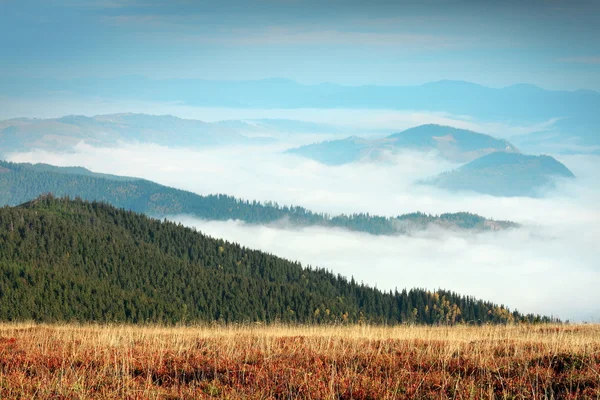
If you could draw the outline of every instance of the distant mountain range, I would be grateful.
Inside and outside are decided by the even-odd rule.
[[[213,107],[264,108],[356,108],[435,111],[474,117],[480,120],[505,122],[517,124],[542,123],[554,119],[559,121],[549,130],[557,135],[554,141],[569,141],[581,146],[600,145],[600,93],[588,90],[566,91],[553,91],[526,84],[519,84],[503,88],[491,88],[464,81],[439,81],[416,86],[348,86],[326,83],[314,85],[303,85],[290,80],[277,78],[252,81],[210,81],[194,79],[170,79],[158,80],[137,76],[123,76],[118,78],[57,80],[47,79],[29,79],[25,82],[10,78],[0,79],[0,92],[7,96],[38,98],[47,94],[66,92],[79,96],[134,99],[150,101],[173,102],[196,106]]]
[[[519,84],[501,88],[491,88],[468,82],[445,80],[414,86],[378,86],[374,85],[350,86],[328,83],[309,85],[300,84],[288,79],[277,78],[249,81],[212,81],[197,79],[151,79],[140,76],[123,76],[114,78],[92,79],[83,78],[66,80],[30,79],[23,83],[13,79],[0,79],[0,87],[5,95],[38,96],[42,93],[65,91],[80,95],[88,95],[112,98],[118,97],[149,100],[176,102],[199,106],[271,108],[347,108],[402,109],[443,111],[458,115],[470,115],[482,118],[527,120],[594,115],[600,104],[600,93],[586,90],[570,91],[560,91],[546,90],[530,84]]]
[[[362,213],[358,214],[332,216],[325,214],[312,212],[304,208],[295,206],[280,206],[276,204],[241,200],[225,195],[214,195],[202,196],[189,192],[160,185],[156,183],[141,179],[94,173],[86,169],[78,167],[57,167],[44,164],[11,163],[0,161],[0,205],[17,205],[37,197],[42,194],[49,193],[59,196],[79,197],[86,200],[104,201],[115,206],[159,217],[178,214],[186,214],[207,220],[239,220],[253,224],[272,224],[283,227],[319,226],[340,228],[380,235],[405,234],[425,229],[431,225],[447,229],[465,229],[477,231],[488,230],[499,230],[518,226],[507,221],[495,221],[467,212],[443,214],[435,216],[418,212],[391,217],[384,217]]]
[[[22,118],[0,121],[0,147],[3,152],[26,150],[33,148],[41,148],[51,150],[68,150],[81,141],[92,145],[115,146],[119,141],[132,142],[151,143],[168,146],[195,147],[199,146],[249,144],[262,144],[273,140],[265,137],[249,137],[239,133],[240,130],[253,131],[256,126],[248,122],[237,121],[236,125],[233,121],[210,123],[197,120],[183,119],[168,115],[125,114],[100,115],[92,117],[74,115],[50,119],[38,119]],[[264,126],[270,126],[265,121]]]
[[[325,134],[334,134],[358,132],[358,128],[336,126],[331,124],[285,119],[271,119],[267,118],[255,119],[226,120],[214,122],[178,118],[170,115],[155,115],[122,113],[92,116],[71,115],[58,118],[43,119],[31,118],[18,118],[0,121],[0,155],[15,151],[26,151],[34,148],[50,150],[68,151],[81,141],[94,146],[114,146],[121,142],[153,143],[166,146],[187,147],[197,147],[227,145],[256,145],[273,143],[280,139],[296,135]],[[366,133],[379,132],[376,128]]]
[[[317,143],[288,150],[289,153],[306,157],[331,166],[359,161],[379,161],[403,150],[408,150],[433,153],[447,160],[467,163],[460,168],[420,182],[439,187],[447,190],[479,192],[496,196],[541,196],[548,189],[552,188],[557,178],[574,178],[573,173],[564,165],[552,157],[524,155],[510,142],[479,133],[440,125],[423,125],[379,139],[371,140],[354,137],[339,140]]]
[[[535,197],[542,196],[545,190],[553,188],[556,179],[569,179],[574,178],[574,174],[563,164],[552,157],[543,155],[539,156],[525,155],[517,153],[494,152],[473,161],[455,170],[443,173],[431,179],[424,181],[424,183],[455,191],[473,191],[496,196],[528,196]]]
[[[237,132],[243,131],[252,135],[269,132],[316,132],[320,129],[327,129],[326,125],[287,120],[235,120],[210,123],[167,116],[156,116],[141,114],[115,114],[91,117],[71,116],[53,119],[14,119],[0,122],[0,150],[5,153],[34,148],[66,151],[83,139],[89,144],[112,146],[121,142],[143,142],[174,146],[244,145],[264,143],[270,139],[263,137],[252,138]],[[313,159],[329,165],[338,165],[362,160],[381,161],[398,152],[405,150],[428,152],[454,162],[471,162],[482,156],[497,152],[509,154],[519,154],[519,150],[510,142],[479,133],[445,126],[428,124],[416,127],[378,139],[367,139],[355,137],[308,145],[288,150],[289,153]],[[465,167],[426,181],[444,189],[473,191],[496,195],[517,196],[528,196],[539,195],[546,188],[550,187],[557,176],[569,177],[573,174],[551,157],[547,157],[562,166],[567,172],[561,173],[527,157],[511,157],[501,164],[493,163],[483,168],[476,163],[477,168]],[[387,220],[387,228],[373,228],[373,219],[369,217],[369,227],[360,229],[371,233],[396,232],[395,224]],[[337,217],[326,223],[350,226],[356,223],[358,215],[353,220],[342,222]],[[64,169],[52,170],[48,165],[46,172],[67,173]],[[89,171],[74,169],[80,175],[89,175]],[[112,204],[123,206],[112,199],[105,199]],[[44,192],[26,194],[33,198]],[[130,179],[112,176],[111,180]],[[92,200],[104,200],[96,197],[83,197]],[[63,195],[78,195],[64,191]],[[270,222],[286,215],[280,214]],[[144,213],[148,210],[135,209]]]
[[[221,321],[227,323],[271,322],[308,323],[365,322],[387,324],[412,323],[429,324],[535,322],[552,322],[553,318],[522,314],[492,303],[442,290],[431,292],[422,289],[382,291],[319,268],[306,268],[298,263],[207,236],[178,224],[158,220],[103,204],[43,196],[16,207],[0,207],[0,320],[48,322],[66,321],[81,322],[177,323]]]
[[[316,160],[325,164],[336,165],[363,160],[380,160],[391,154],[403,150],[412,150],[426,152],[434,152],[445,159],[456,162],[466,162],[471,161],[483,155],[499,151],[517,153],[518,149],[507,141],[471,131],[444,126],[428,124],[408,129],[402,132],[393,134],[381,139],[370,140],[354,137],[308,145],[289,150],[289,153],[298,155]]]

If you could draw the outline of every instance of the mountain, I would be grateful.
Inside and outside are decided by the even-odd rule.
[[[418,110],[449,113],[454,115],[469,116],[480,120],[521,125],[542,124],[552,120],[559,120],[549,130],[560,135],[562,141],[572,141],[581,146],[600,145],[600,112],[600,93],[589,90],[563,91],[547,90],[531,85],[521,84],[500,88],[491,88],[468,82],[446,80],[415,86],[346,86],[328,83],[312,85],[303,85],[290,80],[277,78],[252,81],[211,81],[196,79],[152,79],[139,76],[125,76],[101,79],[80,78],[63,80],[39,78],[20,79],[0,76],[0,94],[21,99],[36,99],[67,92],[79,98],[84,97],[164,102],[204,107],[222,107],[268,109],[327,108]]]
[[[316,323],[368,321],[378,323],[503,323],[511,321],[552,321],[548,318],[511,312],[502,306],[440,290],[434,293],[419,289],[383,292],[321,269],[304,268],[299,264],[262,252],[208,237],[194,230],[102,204],[44,196],[20,206],[0,208],[0,320],[16,321],[147,322],[176,323],[220,320],[226,322],[283,322]]]
[[[234,129],[215,123],[208,123],[196,120],[183,119],[168,115],[125,114],[100,115],[91,117],[73,115],[50,119],[36,119],[22,118],[0,121],[0,146],[3,152],[26,150],[33,148],[40,148],[52,150],[68,150],[81,141],[94,145],[113,146],[120,141],[150,143],[168,146],[184,146],[188,147],[230,144],[246,144],[263,143],[267,138],[250,138],[239,133]]]
[[[81,97],[169,102],[202,107],[229,107],[262,109],[333,108],[422,110],[470,116],[481,120],[525,125],[546,123],[551,120],[558,121],[547,129],[560,137],[560,142],[574,143],[578,146],[600,146],[600,115],[597,111],[600,107],[600,93],[589,90],[563,91],[546,90],[532,85],[521,84],[500,88],[491,88],[468,82],[446,80],[415,86],[347,86],[332,84],[303,85],[287,79],[268,79],[252,81],[211,81],[195,79],[151,79],[139,76],[125,76],[101,79],[88,79],[84,78],[64,80],[39,78],[22,80],[0,76],[0,93],[22,99],[34,99],[66,92]]]
[[[567,179],[574,178],[574,174],[564,165],[552,157],[544,155],[540,156],[525,155],[517,153],[494,152],[475,160],[455,170],[444,173],[424,182],[442,188],[455,191],[473,191],[498,196],[526,196],[535,197],[542,196],[544,191],[553,187],[556,179]]]
[[[393,218],[364,214],[330,216],[325,214],[314,213],[302,207],[288,206],[281,207],[276,204],[245,201],[224,195],[214,195],[202,196],[189,192],[160,185],[146,180],[95,173],[79,167],[56,167],[43,164],[12,163],[0,161],[0,205],[17,205],[47,193],[59,196],[79,197],[86,200],[93,200],[106,202],[115,206],[159,217],[178,214],[188,214],[205,220],[239,220],[253,224],[269,224],[298,226],[322,226],[340,228],[380,235],[389,235],[405,233],[425,229],[431,224],[449,229],[498,230],[517,226],[517,224],[506,221],[495,221],[468,213],[443,214],[436,216],[420,213],[405,214]]]
[[[370,140],[353,137],[308,145],[288,150],[289,153],[307,157],[328,165],[337,165],[362,160],[378,160],[400,150],[412,150],[426,152],[435,152],[440,156],[453,162],[465,162],[473,160],[483,155],[498,151],[519,153],[518,149],[507,141],[471,131],[441,125],[427,124],[408,129],[402,132],[393,134],[382,139]]]
[[[526,126],[541,125],[540,131],[551,133],[542,140],[537,136],[526,138],[524,142],[518,142],[520,135],[511,136],[511,141],[519,146],[527,144],[528,151],[536,153],[549,149],[561,151],[565,144],[567,151],[587,152],[589,146],[600,146],[600,112],[600,92],[588,90],[565,91],[547,90],[531,85],[521,84],[500,88],[491,88],[468,82],[446,80],[415,86],[347,86],[332,84],[303,85],[287,79],[267,79],[252,81],[211,81],[195,79],[151,79],[139,76],[125,76],[101,79],[88,79],[84,78],[63,80],[42,78],[22,80],[0,76],[0,93],[10,98],[17,98],[23,101],[48,97],[53,98],[58,93],[68,93],[78,99],[94,98],[165,102],[192,106],[265,109],[332,108],[414,110],[448,113],[459,116],[469,116],[481,121],[494,122]],[[6,134],[17,131],[19,123],[0,127],[0,138],[4,128]],[[5,146],[10,140],[0,140],[0,145]],[[47,141],[56,145],[55,140],[50,136]],[[244,127],[252,131],[251,123]]]

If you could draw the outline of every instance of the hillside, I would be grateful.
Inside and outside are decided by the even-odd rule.
[[[423,323],[448,322],[503,322],[515,320],[546,321],[550,319],[531,316],[526,317],[490,303],[444,291],[433,293],[418,289],[392,293],[382,292],[320,269],[307,269],[296,263],[209,237],[183,226],[157,220],[107,205],[45,196],[17,207],[0,208],[0,320],[68,321],[97,321],[160,322],[173,323],[185,321],[281,321],[302,322],[355,321],[364,320],[393,323],[412,321]]]
[[[488,135],[446,126],[428,124],[408,129],[402,132],[393,134],[381,139],[370,140],[353,137],[345,139],[312,144],[289,150],[288,152],[312,159],[328,165],[338,165],[363,160],[378,160],[401,150],[410,150],[424,152],[434,152],[445,159],[456,162],[467,162],[489,153],[500,151],[519,153],[518,149],[507,141],[494,138]]]
[[[159,217],[177,214],[188,214],[202,219],[223,221],[232,219],[254,224],[268,224],[283,221],[294,226],[310,226],[314,225],[341,228],[369,233],[390,235],[404,233],[427,228],[431,224],[450,229],[496,230],[518,226],[512,222],[491,220],[469,213],[452,213],[435,216],[422,213],[412,213],[390,218],[364,214],[330,216],[325,214],[312,212],[302,207],[292,206],[281,207],[271,203],[263,204],[255,201],[251,202],[220,194],[203,196],[189,192],[160,185],[146,180],[95,173],[79,167],[56,167],[43,164],[11,163],[0,161],[0,205],[17,205],[47,193],[52,193],[57,196],[79,197],[86,200],[103,201],[118,207]]]
[[[441,174],[425,182],[445,189],[456,191],[473,191],[498,196],[524,196],[535,197],[542,196],[544,191],[553,187],[557,179],[569,179],[574,178],[574,174],[564,165],[552,157],[543,155],[537,156],[499,152],[487,155],[471,162],[455,170]]]
[[[0,121],[0,147],[4,152],[28,150],[32,148],[41,148],[51,150],[67,150],[81,141],[93,145],[112,146],[121,142],[132,142],[151,143],[168,146],[201,146],[231,144],[242,144],[263,143],[266,138],[250,138],[239,133],[238,129],[234,129],[219,123],[209,123],[197,120],[183,119],[168,115],[153,115],[124,113],[120,114],[101,115],[90,117],[73,115],[48,119],[38,119],[22,118]]]

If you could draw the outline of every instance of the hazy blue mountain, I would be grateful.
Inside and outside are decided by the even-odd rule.
[[[535,197],[542,196],[544,191],[553,187],[556,179],[569,179],[574,178],[574,174],[563,164],[552,157],[544,155],[540,156],[525,155],[516,153],[495,152],[477,159],[455,170],[443,173],[423,183],[454,191],[473,191],[498,196],[524,196]]]
[[[221,194],[204,196],[164,186],[150,181],[134,178],[95,173],[80,167],[55,167],[44,164],[12,163],[0,161],[0,205],[17,205],[47,193],[59,196],[79,197],[91,201],[102,201],[115,206],[158,217],[179,214],[186,214],[207,220],[239,220],[252,224],[279,224],[295,226],[322,226],[340,228],[380,235],[395,235],[425,229],[431,225],[449,229],[494,230],[516,227],[515,223],[504,221],[495,221],[467,212],[432,215],[417,212],[400,215],[396,217],[385,217],[361,213],[357,214],[332,216],[321,213],[316,213],[299,206],[280,206],[276,204],[242,200]]]
[[[325,164],[336,165],[357,161],[362,159],[375,160],[385,158],[388,153],[392,153],[402,150],[413,150],[427,152],[435,151],[440,156],[446,159],[457,162],[465,162],[473,160],[483,155],[498,151],[511,152],[520,152],[517,148],[507,141],[476,132],[437,125],[429,124],[408,129],[402,132],[393,134],[382,139],[369,140],[353,137],[341,140],[330,141],[308,145],[290,150],[287,152],[316,160]]]
[[[92,145],[114,145],[121,141],[130,142],[134,141],[173,146],[186,146],[191,147],[213,145],[262,143],[261,139],[244,136],[235,129],[218,124],[195,120],[183,119],[168,115],[124,114],[101,115],[90,117],[73,115],[50,119],[36,119],[22,118],[0,121],[0,147],[4,152],[34,148],[57,149],[68,149],[83,140]]]
[[[588,90],[566,91],[546,90],[529,84],[520,84],[502,88],[491,88],[467,82],[446,80],[415,86],[345,86],[327,83],[312,85],[303,85],[290,80],[276,78],[251,81],[212,81],[193,79],[169,79],[159,80],[136,76],[97,79],[83,78],[66,80],[46,79],[0,79],[0,94],[23,98],[35,98],[56,92],[68,92],[78,96],[90,96],[116,99],[121,98],[136,100],[170,102],[204,107],[271,108],[349,108],[423,110],[445,112],[457,115],[468,115],[481,120],[521,124],[540,123],[555,119],[560,119],[552,129],[564,138],[569,138],[581,146],[600,145],[600,93]]]
[[[336,108],[343,107],[360,108],[417,109],[449,112],[455,114],[476,116],[481,118],[520,119],[526,120],[595,115],[600,105],[600,93],[588,90],[568,91],[553,91],[526,84],[513,85],[505,88],[491,88],[468,82],[446,80],[415,86],[346,86],[328,83],[312,85],[303,85],[287,79],[275,78],[251,81],[211,81],[195,79],[151,79],[139,76],[123,76],[114,78],[97,79],[83,78],[66,80],[34,79],[23,82],[13,79],[0,80],[0,87],[6,95],[32,95],[60,90],[67,90],[75,94],[109,97],[123,97],[165,101],[177,101],[192,105],[205,106],[273,108]],[[23,88],[30,88],[26,93]]]

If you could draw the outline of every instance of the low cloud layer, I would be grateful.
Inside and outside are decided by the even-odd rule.
[[[187,216],[175,216],[171,218],[215,237],[219,237],[294,260],[300,260],[306,265],[321,266],[384,290],[420,287],[431,289],[443,288],[497,302],[524,312],[540,313],[578,320],[598,320],[600,272],[592,250],[594,240],[579,240],[573,231],[553,230],[542,230],[532,227],[496,233],[469,234],[429,231],[412,236],[384,237],[323,228],[308,228],[287,230],[247,225],[238,221],[219,222],[203,221]]]
[[[390,163],[380,165],[365,163],[331,167],[280,152],[286,146],[214,148],[204,150],[174,149],[151,145],[122,145],[117,148],[95,148],[81,143],[70,154],[56,154],[40,151],[9,155],[12,162],[44,162],[57,165],[79,165],[100,172],[141,177],[201,194],[224,193],[244,198],[305,206],[311,210],[330,213],[368,212],[388,216],[417,211],[438,214],[444,212],[469,211],[491,218],[512,220],[524,224],[522,229],[494,233],[470,234],[433,230],[409,237],[381,237],[326,228],[280,229],[273,227],[249,226],[235,221],[221,222],[200,221],[188,216],[176,216],[172,218],[212,235],[308,264],[323,267],[385,289],[410,287],[443,288],[495,301],[524,312],[542,313],[578,320],[600,321],[600,265],[596,240],[600,237],[599,184],[600,156],[564,156],[560,158],[579,178],[573,182],[563,182],[547,199],[498,198],[473,194],[451,194],[431,188],[412,185],[413,180],[427,177],[456,166],[439,160],[429,154],[403,153]]]

